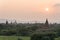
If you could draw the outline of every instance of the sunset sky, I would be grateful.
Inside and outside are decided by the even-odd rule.
[[[54,22],[60,23],[60,0],[0,0],[0,19],[1,19],[0,23],[3,19],[14,20],[14,19],[18,21],[18,22],[23,21],[27,22],[30,21],[34,21],[41,22],[45,22],[45,20],[47,17],[50,23],[56,23]]]

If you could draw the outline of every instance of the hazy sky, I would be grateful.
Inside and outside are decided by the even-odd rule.
[[[47,17],[50,23],[51,22],[56,22],[60,23],[60,0],[0,0],[0,19],[12,19],[10,20],[16,19],[18,22],[18,20],[21,21],[37,21],[44,22]],[[47,11],[44,9],[48,8],[48,11]]]

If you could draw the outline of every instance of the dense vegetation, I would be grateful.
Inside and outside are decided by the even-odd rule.
[[[57,37],[57,38],[60,37],[60,24],[49,24],[49,27],[48,28],[45,27],[44,23],[33,23],[33,24],[29,24],[29,23],[18,23],[18,24],[17,23],[8,23],[7,21],[6,23],[2,23],[0,24],[0,36],[28,36],[31,37],[31,40],[48,40],[49,39],[49,40],[54,40]],[[32,38],[34,38],[32,39]],[[37,35],[36,34],[37,34]],[[47,37],[47,38],[46,37]],[[46,39],[45,39],[46,38]]]

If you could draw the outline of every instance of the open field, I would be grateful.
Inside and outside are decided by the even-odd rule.
[[[0,40],[17,40],[19,38],[16,36],[0,36]],[[28,37],[18,37],[21,38],[23,40],[30,40],[30,38]]]
[[[16,36],[0,36],[0,40],[17,40],[19,38]],[[18,37],[21,38],[23,40],[30,40],[30,37],[20,37],[22,36]],[[56,40],[60,40],[60,36],[59,38],[54,39]]]

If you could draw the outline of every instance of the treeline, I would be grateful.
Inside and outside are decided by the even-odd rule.
[[[23,23],[19,24],[11,24],[5,23],[7,24],[0,24],[0,35],[4,35],[9,36],[13,35],[26,36],[30,36],[33,32],[34,34],[34,31],[39,27],[35,26],[37,24],[21,24]]]
[[[59,37],[60,35],[60,28],[59,30],[60,24],[50,24],[50,27],[48,28],[47,32],[45,32],[47,30],[44,30],[44,28],[45,27],[41,27],[45,24],[41,23],[28,24],[30,23],[25,24],[27,23],[23,24],[22,23],[16,24],[11,24],[13,23],[9,24],[8,23],[7,21],[6,24],[0,24],[0,35],[11,36],[11,35],[18,36],[30,36],[34,34],[35,33],[43,33],[43,32],[46,33],[48,32],[51,31],[51,33],[53,29],[53,32],[57,34]],[[43,30],[41,30],[42,28]],[[39,30],[40,30],[40,31],[39,32]],[[41,32],[41,31],[42,31],[42,32]]]

